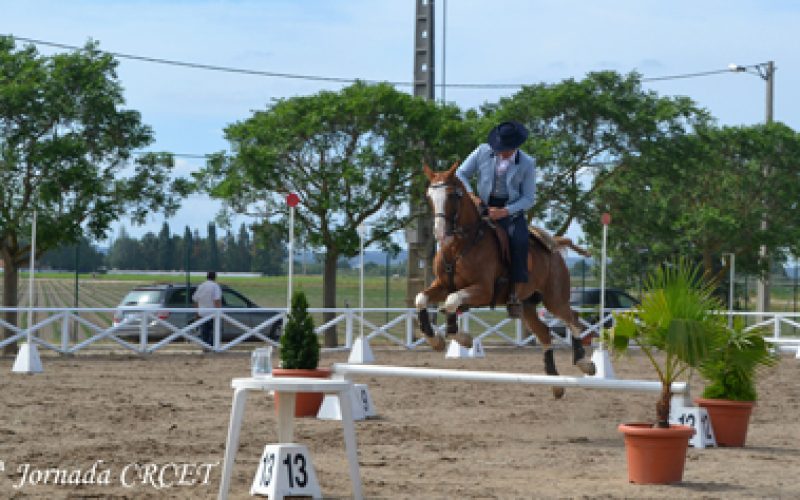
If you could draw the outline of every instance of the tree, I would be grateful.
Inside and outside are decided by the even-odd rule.
[[[175,269],[175,248],[168,222],[164,221],[158,235],[157,246],[157,269],[166,271]]]
[[[288,251],[284,243],[286,240],[285,236],[286,232],[285,228],[278,224],[267,222],[253,224],[254,236],[254,246],[252,264],[251,270],[259,272],[264,275],[278,275],[284,272],[282,265],[288,254]]]
[[[226,127],[225,134],[235,153],[231,158],[220,153],[211,159],[201,177],[212,196],[223,200],[228,209],[265,218],[272,217],[285,225],[288,211],[284,197],[292,191],[301,199],[296,211],[296,231],[305,233],[311,246],[325,248],[323,307],[336,307],[336,264],[340,256],[351,257],[358,253],[359,241],[356,228],[369,221],[371,228],[366,244],[388,240],[390,234],[408,225],[409,217],[403,207],[413,187],[420,188],[423,161],[437,167],[439,159],[450,160],[468,151],[468,141],[458,109],[451,106],[440,106],[398,91],[388,84],[370,85],[358,82],[337,92],[324,91],[314,95],[278,100],[265,110],[255,112],[252,117]],[[325,345],[337,344],[335,328],[325,332]]]
[[[677,255],[690,256],[702,263],[706,273],[715,274],[721,269],[719,262],[723,253],[736,253],[736,269],[748,273],[766,273],[770,263],[758,257],[760,245],[767,245],[773,258],[782,262],[788,253],[800,252],[800,220],[796,216],[800,193],[800,136],[784,124],[776,124],[747,127],[699,127],[694,133],[662,139],[646,156],[631,160],[628,168],[598,190],[598,204],[609,208],[614,215],[615,225],[626,228],[624,237],[611,240],[610,246],[616,267],[618,263],[634,268],[637,248],[646,248],[648,261],[659,262]],[[768,221],[767,228],[760,228],[763,217]],[[599,231],[590,231],[593,238],[599,238]],[[764,166],[769,166],[769,175],[764,174]]]
[[[236,242],[236,249],[235,254],[237,259],[241,264],[241,270],[246,271],[252,271],[252,245],[249,232],[245,223],[240,224],[238,236]]]
[[[531,133],[523,148],[534,156],[537,162],[537,195],[535,204],[528,214],[529,218],[539,218],[557,234],[564,234],[573,222],[596,226],[594,194],[601,185],[627,168],[627,159],[645,154],[652,143],[660,137],[683,133],[688,126],[707,117],[690,99],[683,97],[659,97],[655,92],[642,90],[640,76],[634,72],[624,76],[612,71],[589,73],[583,81],[568,79],[558,83],[526,86],[515,95],[483,108],[484,118],[478,129],[482,141],[491,127],[504,120],[516,120],[526,125]]]
[[[112,223],[128,213],[135,222],[143,222],[149,212],[158,209],[170,214],[178,205],[178,192],[186,192],[186,182],[169,182],[174,159],[169,155],[151,153],[133,158],[132,152],[153,143],[153,131],[142,123],[138,112],[122,108],[124,100],[113,57],[99,50],[96,43],[90,41],[82,50],[49,56],[40,55],[32,44],[18,50],[12,37],[0,37],[0,256],[4,262],[3,305],[11,307],[17,306],[18,268],[28,260],[33,212],[38,214],[37,254],[64,244],[75,244],[83,235],[103,240]],[[16,325],[16,312],[5,312],[5,321]],[[13,355],[17,346],[8,344],[3,352]]]
[[[216,224],[212,222],[208,224],[206,244],[206,261],[208,270],[212,270],[216,271],[220,270],[221,263],[220,259],[219,246],[216,235]]]
[[[104,265],[105,256],[97,250],[87,238],[81,238],[78,244],[66,245],[62,245],[47,252],[38,260],[39,267],[50,267],[54,269],[69,271],[74,271],[76,264],[76,250],[77,252],[78,271],[83,273],[96,271],[100,267]]]

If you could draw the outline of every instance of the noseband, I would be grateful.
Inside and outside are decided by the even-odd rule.
[[[430,186],[431,189],[442,189],[455,188],[447,193],[447,201],[455,201],[455,209],[449,218],[445,212],[434,212],[434,218],[443,218],[445,221],[445,233],[447,236],[458,235],[464,235],[465,231],[463,227],[458,224],[461,200],[464,196],[464,192],[462,188],[446,182],[440,182]],[[445,202],[445,211],[447,210],[447,205]]]

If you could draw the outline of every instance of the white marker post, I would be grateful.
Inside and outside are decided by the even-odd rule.
[[[37,221],[37,212],[35,208],[33,214],[29,271],[28,302],[29,308],[27,318],[27,330],[26,343],[21,345],[16,359],[11,372],[18,373],[29,373],[27,374],[39,373],[43,371],[40,358],[36,347],[32,340],[34,296],[34,283]]]
[[[364,241],[367,234],[367,228],[363,223],[356,227],[360,243],[360,279],[359,290],[360,298],[359,302],[360,312],[360,332],[352,347],[348,362],[356,364],[363,363],[371,363],[375,360],[367,340],[363,337],[364,321]]]
[[[293,264],[294,242],[294,220],[295,208],[299,201],[299,196],[295,193],[290,193],[286,199],[287,204],[289,207],[289,233],[288,266],[287,289],[287,312],[291,310],[291,303],[293,288]]]
[[[603,226],[602,241],[601,274],[600,297],[600,325],[598,329],[601,335],[598,347],[592,354],[592,360],[597,370],[594,376],[598,378],[615,378],[613,367],[611,363],[609,353],[606,349],[602,334],[605,322],[605,283],[606,271],[607,249],[607,241],[608,227],[611,222],[611,214],[606,212],[601,215],[601,222]]]

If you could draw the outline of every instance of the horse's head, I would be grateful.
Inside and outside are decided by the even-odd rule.
[[[463,214],[462,203],[465,198],[469,201],[466,190],[462,182],[455,174],[458,165],[457,161],[446,171],[434,172],[428,166],[424,164],[424,172],[429,181],[429,186],[426,193],[432,207],[434,215],[434,236],[441,244],[446,238],[462,231],[460,224],[459,216]]]

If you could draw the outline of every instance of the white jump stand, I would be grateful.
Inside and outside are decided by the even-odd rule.
[[[338,395],[342,416],[342,422],[346,452],[349,464],[349,470],[353,493],[353,498],[359,500],[363,498],[359,470],[356,439],[353,421],[351,396],[352,390],[352,382],[345,380],[298,378],[251,377],[233,379],[232,384],[234,391],[233,401],[218,499],[223,500],[227,499],[236,454],[238,449],[240,430],[246,402],[247,391],[252,390],[267,391],[271,390],[280,395],[280,403],[278,411],[277,423],[278,443],[293,443],[295,396],[297,392],[318,392]]]

